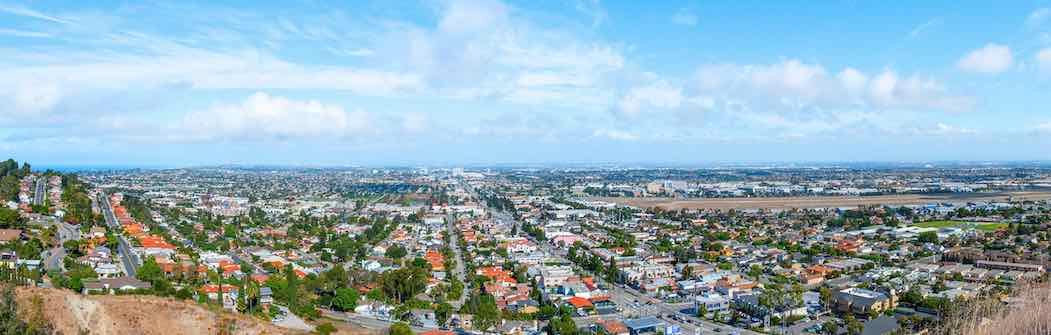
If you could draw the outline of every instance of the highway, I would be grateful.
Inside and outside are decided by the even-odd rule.
[[[118,238],[118,253],[125,271],[128,276],[134,277],[138,268],[141,264],[136,254],[130,252],[131,246],[123,236],[119,233],[122,229],[116,218],[111,206],[107,195],[104,192],[99,194],[98,199],[99,206],[105,217],[106,223]]]

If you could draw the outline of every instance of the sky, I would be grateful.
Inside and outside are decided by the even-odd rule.
[[[0,2],[0,154],[43,165],[103,165],[184,166],[222,164],[338,165],[406,165],[552,163],[694,163],[800,161],[967,161],[1048,160],[1051,150],[1051,1],[827,1],[823,2],[757,1],[451,0],[314,2],[62,1]]]

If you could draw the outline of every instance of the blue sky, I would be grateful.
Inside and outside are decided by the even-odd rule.
[[[430,0],[408,1],[198,3],[186,2],[0,2],[0,153],[41,164],[100,164],[187,165],[231,163],[333,165],[639,162],[679,163],[803,161],[1047,160],[1051,143],[1051,1],[927,1],[905,5],[884,1],[800,2],[742,1],[565,1]]]

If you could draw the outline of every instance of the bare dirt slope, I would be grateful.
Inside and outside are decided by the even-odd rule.
[[[109,334],[185,334],[189,335],[200,334],[303,334],[300,332],[281,328],[246,316],[227,313],[216,313],[191,302],[148,296],[84,296],[66,290],[31,288],[19,288],[16,293],[20,308],[20,315],[33,305],[34,297],[40,297],[43,315],[50,321],[57,333],[62,334]]]

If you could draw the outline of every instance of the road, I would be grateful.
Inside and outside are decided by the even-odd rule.
[[[46,183],[45,178],[42,176],[36,179],[34,198],[33,203],[36,205],[41,205],[45,204],[46,198]]]
[[[289,311],[287,307],[278,305],[272,305],[277,307],[281,311],[284,316],[282,320],[278,322],[273,322],[273,324],[283,328],[299,330],[310,332],[314,331],[314,326],[307,323],[302,319]]]
[[[322,317],[325,317],[350,323],[366,328],[376,330],[389,328],[394,322],[388,320],[376,318],[359,314],[341,312],[325,309],[320,309]],[[428,328],[410,325],[410,328],[417,334],[432,330],[435,328]]]
[[[59,240],[59,246],[46,251],[42,254],[44,261],[44,266],[46,270],[64,270],[64,259],[66,252],[62,246],[66,241],[77,240],[81,238],[79,229],[69,224],[56,219],[48,219],[47,228],[54,224],[57,228],[57,233]]]
[[[124,268],[124,272],[129,276],[134,277],[138,268],[141,264],[138,256],[130,252],[131,247],[123,235],[119,234],[122,229],[114,214],[107,195],[103,192],[98,195],[98,202],[100,209],[103,213],[107,224],[110,228],[118,237],[118,253],[121,259],[121,262]]]
[[[455,267],[453,270],[453,274],[461,281],[459,282],[466,284],[466,275],[464,269],[464,261],[458,244],[459,240],[458,236],[455,231],[457,221],[455,215],[449,214],[446,218],[446,223],[447,233],[449,240],[450,247],[454,255]],[[466,294],[461,294],[461,297],[455,301],[449,303],[458,310],[462,305],[464,303]]]

